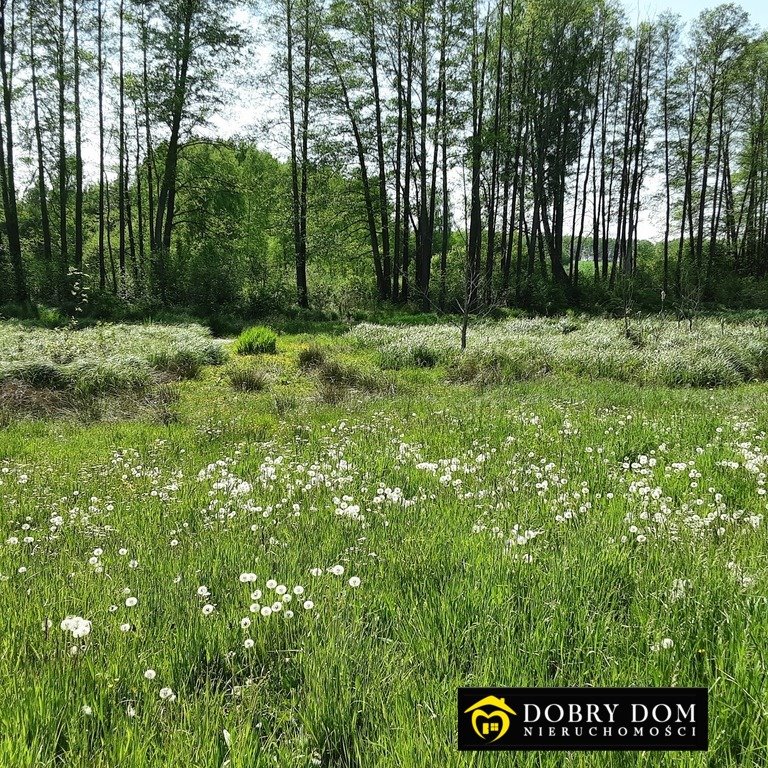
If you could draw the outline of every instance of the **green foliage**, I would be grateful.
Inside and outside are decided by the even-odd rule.
[[[253,326],[243,331],[237,338],[234,345],[235,352],[240,355],[253,355],[265,353],[270,354],[276,353],[276,348],[277,338],[275,333],[269,328],[262,326]]]

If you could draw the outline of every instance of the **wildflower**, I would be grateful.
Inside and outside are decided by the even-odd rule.
[[[74,638],[78,638],[85,637],[90,634],[92,627],[91,622],[88,620],[78,616],[67,616],[61,623],[61,629],[70,632]]]
[[[250,596],[252,600],[256,601],[260,599],[262,597],[262,593],[261,590],[256,589],[258,590],[253,591]]]
[[[287,587],[284,585],[280,584],[275,587],[275,590],[276,594],[280,595],[284,595],[287,591]]]
[[[215,606],[211,604],[207,604],[202,607],[202,612],[204,616],[208,616],[212,614],[215,610]]]
[[[174,701],[176,697],[173,691],[170,687],[162,687],[159,692],[159,697],[163,700]]]
[[[205,585],[202,585],[198,587],[197,591],[197,595],[201,597],[207,597],[211,594],[210,593],[208,589]]]
[[[333,575],[340,576],[344,574],[344,567],[341,565],[334,565],[330,570],[330,571]]]
[[[271,579],[266,582],[266,586],[267,588],[272,590],[276,588],[277,584],[276,580],[272,579]]]
[[[254,647],[254,640],[250,638],[246,638],[243,644],[246,649],[250,649]]]
[[[93,710],[91,706],[87,705],[83,705],[82,710],[83,714],[87,716],[91,716],[93,714]]]
[[[354,576],[350,578],[348,583],[350,587],[354,588],[359,587],[361,582],[359,578],[359,577]]]
[[[320,568],[312,568],[310,571],[310,575],[315,576],[321,576],[323,572],[324,571]]]
[[[251,619],[247,617],[245,617],[240,620],[240,624],[241,628],[246,629],[251,626]]]
[[[313,609],[314,605],[313,601],[309,600],[306,600],[303,604],[303,608],[308,611]]]
[[[260,612],[262,616],[267,617],[271,615],[272,611],[271,607],[265,606],[261,608]]]
[[[670,638],[664,638],[661,642],[661,647],[664,649],[671,649],[674,645],[674,641]]]
[[[131,631],[131,624],[126,622],[120,625],[120,631],[126,633],[130,631]]]
[[[131,597],[126,598],[125,603],[126,607],[134,607],[138,604],[138,599],[135,597],[131,596]]]
[[[150,681],[155,679],[156,675],[156,673],[154,669],[148,668],[150,669],[145,670],[144,675],[145,678]]]
[[[300,585],[296,585],[298,586],[294,586],[293,590],[292,590],[295,595],[298,596],[304,594],[304,587]]]

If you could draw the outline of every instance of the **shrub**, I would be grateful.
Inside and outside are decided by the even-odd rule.
[[[258,392],[264,390],[267,385],[267,375],[263,370],[252,367],[240,366],[233,366],[226,371],[227,376],[231,385],[235,390],[243,392]]]
[[[240,355],[253,355],[262,353],[273,354],[276,352],[276,334],[271,330],[263,326],[254,326],[243,331],[237,339],[235,343],[235,352]]]

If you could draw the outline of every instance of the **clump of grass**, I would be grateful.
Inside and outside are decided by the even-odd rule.
[[[267,375],[265,371],[251,366],[233,366],[227,369],[226,374],[233,389],[242,392],[258,392],[262,391],[266,388],[268,381]]]
[[[322,401],[329,403],[339,402],[346,397],[348,390],[354,390],[372,393],[394,392],[393,383],[380,372],[360,367],[350,363],[345,363],[332,359],[324,362],[318,369],[319,392]]]
[[[299,366],[303,369],[310,369],[319,367],[326,361],[326,351],[323,347],[316,343],[312,343],[300,351],[298,355]]]
[[[323,404],[336,405],[345,400],[350,390],[345,386],[331,382],[320,380],[317,391],[318,398]]]
[[[241,355],[274,354],[276,351],[276,344],[277,338],[275,333],[270,329],[264,326],[253,326],[243,331],[238,337],[235,342],[234,349],[237,354]]]
[[[150,364],[157,370],[167,374],[174,378],[181,380],[189,380],[197,378],[205,363],[205,358],[197,350],[187,349],[162,351],[154,354],[150,359]]]
[[[448,367],[448,379],[455,382],[485,385],[504,384],[535,378],[547,374],[552,370],[545,353],[534,354],[529,350],[523,349],[514,354],[495,351],[483,352],[468,352],[453,359]]]
[[[273,396],[273,404],[276,415],[281,418],[293,411],[298,407],[299,402],[298,398],[295,394],[285,393],[278,393]]]

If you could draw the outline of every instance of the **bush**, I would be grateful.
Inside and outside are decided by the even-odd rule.
[[[273,354],[276,352],[276,334],[271,330],[263,326],[254,326],[243,331],[237,339],[235,343],[235,352],[240,355],[253,355],[262,353]]]
[[[251,367],[241,366],[233,366],[226,371],[227,376],[231,385],[235,390],[243,392],[258,392],[264,390],[267,385],[267,375],[263,370]]]

